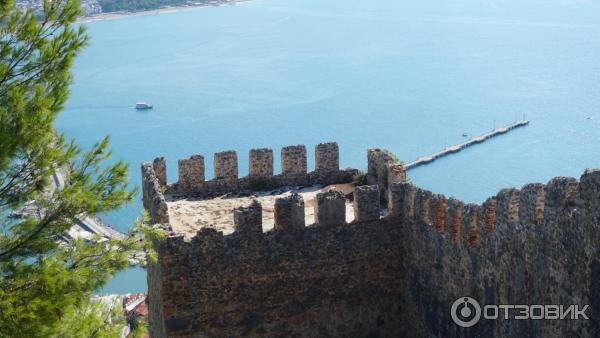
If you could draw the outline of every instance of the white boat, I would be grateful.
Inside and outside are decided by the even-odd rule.
[[[145,102],[139,102],[135,104],[135,109],[141,110],[152,109],[153,107],[153,106]]]

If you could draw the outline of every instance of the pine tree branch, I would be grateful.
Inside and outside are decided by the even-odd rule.
[[[41,221],[38,224],[30,233],[19,240],[18,242],[8,249],[0,253],[0,262],[5,261],[10,259],[9,255],[15,252],[20,249],[39,235],[50,225],[54,222],[57,221],[62,214],[61,214],[62,210],[60,208],[56,210],[61,211],[61,212],[56,212],[45,218]]]

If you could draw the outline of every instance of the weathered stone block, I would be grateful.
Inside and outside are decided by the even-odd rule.
[[[451,237],[456,244],[460,244],[462,242],[463,228],[463,221],[464,203],[455,198],[449,198],[447,201],[447,212],[446,217],[448,225],[448,232],[450,233]]]
[[[229,180],[238,178],[238,164],[237,153],[234,151],[223,151],[225,152],[214,153],[214,174],[215,178],[217,178]]]
[[[357,222],[378,220],[380,217],[380,196],[379,187],[376,185],[367,185],[365,186],[357,186],[354,191],[354,199],[353,203],[355,219]]]
[[[331,190],[327,192],[317,194],[316,198],[315,215],[316,223],[326,226],[345,224],[345,219],[346,211],[345,198],[342,192],[335,190]]]
[[[580,179],[580,186],[579,190],[580,198],[584,201],[584,205],[588,208],[589,211],[593,211],[594,213],[598,213],[600,206],[600,169],[596,169],[594,170],[588,169],[583,174]]]
[[[368,149],[368,155],[367,153],[368,163],[368,167],[367,176],[368,184],[378,184],[379,180],[378,179],[383,168],[387,164],[393,162],[393,161],[385,152],[377,148],[372,149]]]
[[[204,157],[201,155],[193,155],[188,159],[183,159],[178,161],[179,185],[185,190],[192,190],[197,189],[202,186],[205,180],[205,170]]]
[[[143,205],[147,210],[152,222],[156,224],[166,224],[169,222],[168,207],[162,193],[160,184],[157,178],[156,178],[152,163],[144,163],[142,166],[142,191]]]
[[[435,206],[432,207],[433,195],[430,191],[419,189],[415,187],[412,187],[411,191],[407,191],[406,196],[405,206],[406,214],[405,219],[408,220],[415,219],[419,221],[428,226],[433,226],[433,221],[435,217]],[[411,208],[414,203],[414,211],[411,211]],[[411,204],[411,199],[415,201]],[[416,193],[412,193],[415,189]]]
[[[432,203],[432,211],[434,216],[433,221],[435,228],[438,232],[445,232],[446,228],[446,222],[447,202],[446,197],[442,194],[438,194],[433,196]]]
[[[575,200],[577,196],[578,190],[578,183],[576,179],[572,177],[556,177],[549,181],[546,187],[546,198],[547,206],[554,208],[563,208],[572,204]]]
[[[491,197],[486,200],[482,205],[484,221],[484,228],[486,233],[492,232],[496,227],[496,216],[497,202],[495,197]]]
[[[286,197],[276,199],[274,207],[274,226],[275,230],[294,229],[300,229],[305,227],[305,209],[303,197],[298,194],[294,193]]]
[[[556,177],[549,181],[546,186],[544,217],[545,220],[556,220],[562,216],[570,208],[574,207],[578,192],[578,183],[576,179],[572,177]]]
[[[281,152],[282,172],[285,174],[307,174],[307,158],[306,147],[303,145],[297,145],[295,146],[289,146],[282,148]]]
[[[185,240],[184,235],[178,234],[172,234],[174,235],[170,235],[165,238],[165,244],[167,248],[177,251],[180,250],[185,247]]]
[[[519,223],[519,213],[520,197],[519,190],[512,188],[508,188],[500,191],[496,196],[497,206],[496,216],[497,220],[497,225],[513,225]]]
[[[222,255],[222,251],[224,244],[224,239],[223,232],[218,230],[213,227],[204,227],[197,231],[195,236],[192,238],[191,242],[186,245],[194,255],[204,257],[217,257]],[[256,233],[261,234],[261,231],[255,231]]]
[[[249,176],[254,177],[268,177],[273,175],[273,153],[272,149],[264,148],[260,149],[254,149],[250,150],[249,157]]]
[[[153,164],[153,168],[155,172],[156,177],[158,180],[161,186],[163,187],[167,185],[167,171],[166,162],[164,157],[158,157],[154,159]]]
[[[154,171],[152,164],[147,162],[141,164],[142,192],[142,200],[144,208],[149,209],[149,199],[150,177],[154,175],[153,173]]]
[[[479,243],[479,235],[481,227],[481,206],[474,204],[467,204],[465,214],[467,227],[466,230],[466,238],[470,246],[477,246]]]
[[[397,181],[399,174],[395,173],[390,174],[390,170],[390,168],[398,164],[388,151],[379,149],[368,149],[368,163],[367,184],[372,185],[376,184],[379,185],[380,191],[380,201],[386,205],[388,196],[387,190],[390,184],[390,175],[391,175],[392,180]],[[398,170],[397,166],[394,170]]]
[[[519,214],[519,219],[522,224],[540,224],[543,222],[545,203],[545,188],[543,184],[539,183],[535,184],[526,184],[521,190],[519,198],[520,199]]]
[[[331,142],[329,143],[320,143],[315,146],[315,163],[317,171],[335,171],[339,170],[339,148],[337,142]]]
[[[234,221],[234,228],[235,232],[248,233],[262,233],[262,207],[260,203],[255,200],[250,206],[246,207],[241,207],[234,209],[233,213]]]
[[[395,164],[388,166],[388,187],[393,184],[396,183],[402,183],[406,181],[406,171],[404,165],[400,164]]]
[[[409,183],[395,183],[390,185],[388,193],[388,206],[389,214],[393,217],[399,217],[403,219],[408,219],[413,217],[414,213],[414,204],[416,187]]]

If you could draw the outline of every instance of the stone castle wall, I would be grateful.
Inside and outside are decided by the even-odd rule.
[[[564,177],[555,178],[546,184],[529,184],[520,189],[504,189],[481,205],[467,204],[419,189],[409,184],[399,184],[390,188],[390,214],[394,214],[404,231],[405,273],[404,279],[412,283],[406,291],[408,307],[417,310],[406,318],[412,330],[437,336],[494,337],[517,336],[560,337],[575,336],[594,337],[600,335],[600,320],[598,313],[600,300],[600,171],[586,171],[580,180]],[[449,305],[461,296],[469,296],[484,304],[535,304],[590,305],[589,320],[483,320],[473,328],[463,329],[454,324],[449,316]]]
[[[311,172],[307,171],[306,147],[302,145],[284,147],[281,151],[282,157],[282,174],[273,175],[274,162],[272,150],[267,148],[249,150],[249,176],[239,178],[237,153],[233,151],[218,152],[214,156],[214,180],[205,180],[204,156],[200,155],[193,155],[190,159],[178,160],[179,181],[172,184],[166,184],[166,162],[161,156],[153,162],[153,166],[165,195],[170,195],[179,198],[193,197],[198,198],[209,198],[233,192],[268,190],[286,186],[309,186],[319,184],[347,183],[352,181],[358,171],[354,169],[339,170],[339,152],[337,142],[319,144],[315,147],[316,161],[316,169]]]
[[[344,196],[337,192],[318,193],[315,207],[317,224],[305,226],[302,196],[292,195],[275,202],[276,225],[273,231],[262,233],[262,207],[257,203],[234,211],[235,233],[226,236],[212,229],[203,229],[189,242],[176,233],[156,244],[159,260],[149,266],[150,333],[157,337],[241,336],[280,337],[294,336],[311,337],[343,336],[361,337],[444,336],[466,337],[543,336],[600,336],[600,319],[597,312],[600,306],[600,170],[585,172],[580,179],[558,177],[545,184],[529,184],[520,189],[505,189],[481,204],[469,204],[404,183],[390,182],[385,187],[378,184],[356,187],[354,194],[355,222],[346,223]],[[471,329],[460,328],[451,321],[450,308],[454,300],[469,295],[483,304],[590,304],[589,320],[536,321],[526,320],[483,320]],[[148,181],[154,183],[144,189],[145,206],[160,210],[160,198],[150,191],[158,186],[152,166],[146,165]],[[382,190],[386,191],[387,212],[380,212]]]

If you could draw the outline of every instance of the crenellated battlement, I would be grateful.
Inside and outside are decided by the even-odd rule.
[[[544,184],[536,183],[517,188],[503,189],[480,204],[468,203],[406,183],[403,169],[385,152],[372,149],[368,151],[370,184],[353,187],[352,194],[343,193],[335,186],[320,188],[309,193],[275,191],[272,205],[260,200],[273,193],[255,194],[244,198],[244,204],[213,216],[230,218],[234,228],[228,234],[211,227],[201,228],[191,237],[173,231],[165,241],[157,243],[158,263],[149,265],[150,307],[160,309],[151,314],[151,331],[158,336],[185,337],[197,335],[216,336],[349,336],[456,335],[456,327],[447,317],[452,301],[467,294],[484,303],[515,304],[571,304],[573,297],[581,304],[599,304],[600,280],[589,271],[600,271],[600,170],[588,170],[579,178],[557,177]],[[144,205],[156,223],[168,223],[170,206],[162,192],[181,188],[179,184],[164,187],[156,174],[165,172],[164,159],[142,165]],[[584,322],[555,326],[542,323],[532,329],[517,321],[495,323],[491,321],[473,329],[476,336],[501,336],[517,332],[530,332],[542,336],[563,336],[575,332],[596,332]],[[274,179],[272,149],[250,150],[250,175],[236,180],[238,188],[251,178]],[[282,149],[282,177],[293,180],[303,175],[312,182],[302,163],[306,158],[306,147],[293,146]],[[331,172],[339,159],[337,145],[316,145],[315,155],[319,160],[314,173]],[[233,168],[237,158],[229,152],[220,165]],[[193,166],[189,159],[185,165],[195,170],[201,166],[199,158]],[[266,228],[265,219],[273,218],[272,228]]]
[[[514,188],[503,189],[480,205],[474,204],[467,204],[455,198],[448,198],[442,194],[435,194],[430,191],[419,188],[409,183],[393,183],[387,188],[388,192],[386,211],[380,207],[380,185],[355,186],[353,197],[354,222],[370,222],[380,220],[382,214],[388,214],[388,217],[429,227],[441,234],[449,234],[456,243],[477,244],[479,236],[494,232],[499,227],[513,227],[521,223],[541,224],[547,219],[552,219],[567,208],[585,204],[580,196],[579,182],[575,178],[567,177],[557,177],[545,184],[537,183],[524,185],[521,190]],[[345,196],[338,191],[331,190],[317,195],[315,208],[315,225],[347,224]],[[274,206],[275,229],[300,229],[305,227],[305,206],[301,195],[293,194],[288,196],[276,199]],[[143,186],[144,206],[159,223],[168,223],[168,204],[161,191],[160,183],[152,166],[144,163],[142,170],[145,184]],[[233,211],[236,227],[248,213],[262,214],[261,204],[254,200],[253,206],[239,208]],[[203,157],[196,155],[187,160],[180,160],[180,168],[197,168],[203,166]],[[589,170],[582,178],[592,174]],[[187,178],[188,183],[195,180]]]
[[[531,224],[540,225],[546,220],[556,220],[557,215],[583,204],[580,183],[573,177],[558,177],[551,180],[546,184],[537,183],[524,185],[521,190],[514,188],[503,189],[480,205],[474,204],[467,204],[455,198],[447,198],[443,195],[421,189],[409,183],[392,184],[389,190],[389,211],[390,217],[397,217],[406,222],[412,222],[435,229],[438,233],[449,234],[457,242],[461,242],[473,245],[479,241],[477,237],[492,233],[500,227],[509,227],[513,228],[523,224]],[[596,171],[588,171],[582,176],[581,181],[589,181],[588,177],[594,173],[598,175]]]
[[[582,189],[589,195],[597,190],[589,184],[595,185],[598,172],[589,170],[582,176],[583,186],[573,177],[556,177],[546,184],[534,183],[525,185],[521,190],[514,188],[503,189],[480,205],[467,203],[419,188],[410,183],[385,181],[389,185],[384,187],[378,184],[355,187],[352,204],[354,215],[353,223],[381,221],[383,213],[386,217],[427,227],[442,235],[446,235],[456,243],[474,246],[481,243],[480,238],[494,232],[500,227],[514,227],[520,224],[541,224],[547,220],[553,220],[567,209],[587,205],[598,206],[582,199]],[[163,194],[166,170],[163,158],[157,158],[154,162],[142,165],[144,207],[148,210],[156,223],[169,223],[168,204]],[[274,230],[305,229],[305,205],[301,195],[293,194],[286,197],[277,198],[274,205]],[[315,225],[342,225],[350,222],[346,219],[346,204],[344,195],[335,189],[317,194],[315,208]],[[249,207],[240,207],[233,211],[235,228],[234,233],[249,227],[262,232],[262,206],[255,200]],[[178,184],[197,187],[203,180],[204,157],[200,155],[193,155],[188,159],[179,161],[180,177]],[[272,149],[251,149],[251,161],[255,167],[250,176],[267,176],[270,171],[268,163],[272,163]],[[226,177],[234,178],[233,171],[226,171],[224,167],[237,168],[237,159],[234,150],[215,154],[221,164],[215,164],[215,171],[224,174],[216,180]],[[333,158],[338,158],[337,144],[318,144],[315,149]],[[382,158],[382,163],[390,163],[388,155],[372,148],[369,152],[369,159]],[[302,146],[289,146],[283,152],[302,156]],[[380,207],[380,190],[387,191],[385,208]],[[393,164],[386,169],[394,168]]]
[[[178,161],[179,178],[177,182],[167,185],[167,168],[165,159],[161,157],[154,160],[153,165],[158,180],[166,195],[176,198],[210,198],[233,192],[246,191],[261,191],[270,190],[286,186],[300,186],[325,185],[337,183],[350,183],[359,170],[354,169],[339,169],[339,149],[336,142],[322,143],[315,146],[315,171],[307,172],[306,146],[302,145],[288,146],[281,149],[281,163],[282,173],[274,176],[274,165],[273,150],[268,148],[253,149],[249,150],[249,171],[247,176],[240,178],[238,170],[238,157],[236,152],[232,150],[214,153],[214,178],[210,180],[205,180],[204,155],[193,155],[188,159],[182,159]]]

